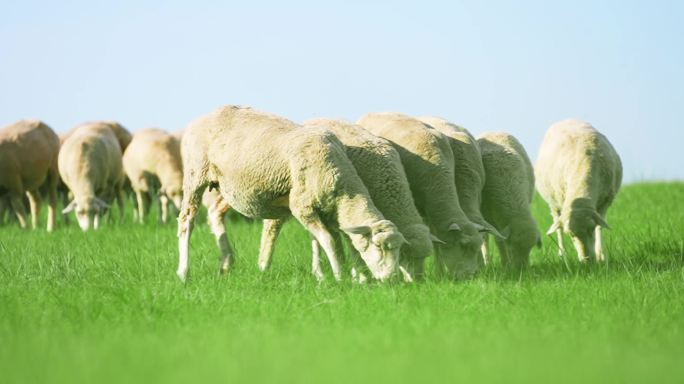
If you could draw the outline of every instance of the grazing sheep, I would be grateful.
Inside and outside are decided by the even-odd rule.
[[[454,157],[454,167],[455,181],[461,207],[471,221],[480,227],[496,235],[500,240],[504,237],[494,227],[483,218],[481,212],[482,192],[485,182],[485,173],[480,150],[477,140],[464,128],[438,117],[420,117],[419,120],[435,128],[448,138]]]
[[[114,121],[98,121],[94,122],[87,122],[77,126],[65,133],[60,134],[60,142],[62,143],[68,138],[76,131],[83,126],[105,126],[109,128],[114,134],[119,145],[122,153],[124,153],[126,149],[132,140],[132,136],[130,132],[119,123]]]
[[[563,230],[569,233],[581,261],[594,258],[598,261],[605,261],[605,255],[602,249],[601,228],[609,228],[604,216],[619,190],[622,178],[622,164],[619,156],[606,137],[588,123],[575,120],[565,120],[552,125],[547,132],[542,143],[536,165],[537,188],[550,207],[553,223],[547,234],[556,232],[561,254],[564,254],[563,239]]]
[[[504,132],[484,133],[477,139],[479,144],[486,176],[484,188],[482,192],[482,212],[486,220],[506,235],[506,239],[497,238],[496,242],[504,265],[517,268],[524,267],[529,264],[529,254],[534,244],[541,246],[541,240],[537,225],[532,215],[530,207],[534,194],[534,172],[528,156],[524,148],[514,136]],[[483,248],[483,256],[485,264],[489,263],[490,259],[488,247],[488,240],[486,236]]]
[[[338,139],[329,131],[306,129],[285,119],[245,107],[225,106],[193,122],[185,132],[181,149],[184,169],[183,200],[179,217],[179,259],[178,276],[184,281],[188,268],[188,250],[193,218],[197,211],[204,188],[217,185],[226,204],[248,217],[267,219],[280,219],[293,215],[319,242],[328,256],[335,278],[339,281],[341,274],[331,230],[339,228],[348,234],[353,246],[357,249],[375,277],[382,280],[394,274],[399,258],[400,247],[405,240],[394,224],[384,218],[374,205]],[[222,253],[221,271],[229,270],[232,253]]]
[[[39,120],[23,120],[0,129],[0,195],[8,193],[11,206],[15,213],[22,228],[27,226],[23,199],[24,195],[28,196],[30,205],[32,228],[37,228],[41,201],[41,191],[48,195],[48,214],[47,231],[53,231],[55,222],[57,198],[56,189],[58,181],[57,160],[59,149],[59,138],[51,128]]]
[[[405,279],[412,280],[413,276],[422,277],[424,261],[433,251],[432,242],[428,227],[423,222],[415,206],[401,162],[399,155],[390,142],[375,136],[359,126],[345,121],[326,119],[314,119],[304,123],[305,127],[324,128],[335,134],[345,147],[347,155],[367,189],[374,204],[386,218],[394,223],[407,240],[401,251],[402,257],[401,266]],[[269,266],[272,247],[280,225],[273,223],[265,223],[262,238],[262,250],[266,254],[260,254],[259,267],[263,270]],[[320,273],[320,267],[313,268]],[[314,255],[318,254],[314,249]]]
[[[486,230],[470,221],[459,204],[458,194],[455,183],[453,154],[448,139],[437,130],[412,117],[396,113],[372,113],[362,117],[358,123],[372,133],[392,142],[400,155],[416,205],[435,235],[443,242],[436,245],[437,270],[451,277],[463,278],[471,276],[479,269],[478,260],[483,239],[480,231]]]
[[[116,136],[108,124],[95,123],[88,125],[83,125],[74,130],[63,143],[59,156],[59,172],[64,182],[75,197],[63,211],[65,214],[74,210],[80,227],[85,231],[91,228],[97,229],[99,225],[99,215],[108,208],[111,201],[116,197],[119,207],[120,215],[123,216],[123,193],[122,188],[124,181],[121,148]]]
[[[169,199],[171,200],[177,209],[180,209],[182,190],[182,164],[180,150],[180,143],[176,137],[160,129],[151,128],[137,131],[123,156],[123,167],[131,183],[132,188],[136,195],[138,216],[139,223],[144,223],[144,217],[147,212],[155,188],[158,188],[160,207],[160,218],[163,223],[167,223]]]

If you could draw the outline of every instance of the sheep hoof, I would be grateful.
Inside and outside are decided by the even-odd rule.
[[[178,270],[176,273],[178,277],[181,281],[181,282],[185,283],[186,281],[187,276],[187,272],[186,271],[182,271]]]

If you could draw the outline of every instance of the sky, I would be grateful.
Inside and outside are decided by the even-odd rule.
[[[0,1],[0,127],[25,118],[41,119],[60,133],[82,122],[103,119],[119,121],[131,131],[154,126],[174,131],[220,106],[230,104],[247,105],[300,122],[313,117],[343,118],[354,121],[367,112],[389,111],[445,117],[477,134],[489,131],[508,131],[520,139],[534,161],[545,130],[553,123],[570,117],[588,121],[609,138],[622,157],[627,182],[684,178],[684,127],[681,116],[684,104],[684,1],[352,1],[141,1]]]

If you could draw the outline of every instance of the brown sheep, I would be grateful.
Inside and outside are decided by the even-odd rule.
[[[39,120],[23,120],[0,129],[0,194],[8,193],[11,206],[15,212],[22,228],[27,226],[25,209],[22,200],[25,193],[29,198],[33,229],[37,227],[41,200],[40,195],[41,190],[48,195],[48,216],[47,231],[53,231],[55,222],[57,197],[56,190],[58,181],[57,160],[59,149],[59,138],[51,128]]]

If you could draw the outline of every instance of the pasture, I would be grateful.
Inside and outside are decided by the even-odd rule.
[[[348,280],[335,284],[328,270],[327,281],[319,285],[310,274],[309,237],[295,221],[289,221],[279,240],[271,269],[263,275],[255,267],[261,224],[232,218],[226,225],[238,258],[235,268],[226,276],[218,276],[218,251],[206,223],[198,222],[192,237],[190,282],[183,284],[176,278],[177,252],[176,226],[158,224],[152,215],[145,225],[133,224],[130,205],[125,224],[105,222],[101,230],[83,234],[74,221],[66,228],[60,221],[55,233],[21,230],[15,225],[0,227],[0,381],[4,383],[49,382],[304,382],[439,382],[566,383],[589,382],[617,383],[638,382],[681,383],[684,377],[684,183],[647,183],[624,186],[606,217],[613,228],[604,235],[609,262],[603,265],[579,265],[569,241],[567,264],[559,259],[553,239],[545,236],[543,249],[533,249],[531,267],[519,275],[505,272],[497,259],[474,280],[456,283],[432,278],[418,284],[354,285]],[[543,201],[538,196],[532,209],[543,233],[550,226],[550,217]]]

